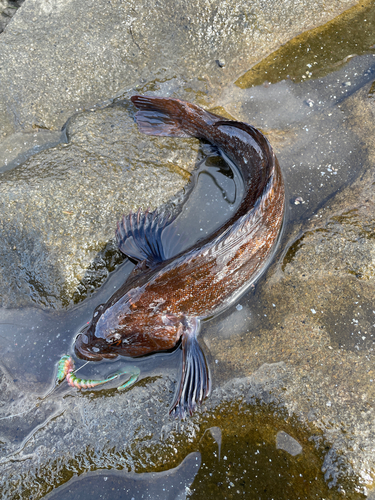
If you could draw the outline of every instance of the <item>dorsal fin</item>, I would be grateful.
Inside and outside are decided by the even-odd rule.
[[[119,249],[123,253],[132,259],[139,261],[145,261],[150,265],[156,264],[170,258],[170,245],[164,245],[161,238],[163,230],[173,222],[174,218],[169,214],[156,211],[150,213],[148,209],[143,213],[140,208],[137,213],[131,213],[126,216],[124,215],[122,219],[117,225],[116,235]]]

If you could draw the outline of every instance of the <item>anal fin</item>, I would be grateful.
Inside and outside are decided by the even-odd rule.
[[[179,386],[176,391],[175,397],[169,412],[170,414],[175,413],[175,415],[183,419],[188,414],[192,415],[197,405],[200,405],[209,394],[211,389],[211,383],[209,369],[203,352],[201,349],[197,340],[197,336],[199,329],[199,320],[196,318],[187,318],[185,328],[182,338],[183,362],[181,377]]]

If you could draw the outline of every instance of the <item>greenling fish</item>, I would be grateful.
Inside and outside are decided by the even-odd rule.
[[[95,310],[89,326],[77,336],[75,343],[75,353],[82,359],[95,361],[120,356],[138,357],[157,352],[172,350],[180,341],[183,351],[181,377],[170,410],[182,418],[192,413],[210,392],[210,375],[206,360],[197,340],[201,320],[219,313],[233,303],[263,272],[273,253],[283,221],[285,196],[283,177],[276,157],[267,139],[256,129],[249,124],[224,119],[193,104],[181,100],[146,96],[134,96],[130,99],[138,110],[135,117],[140,131],[148,135],[186,137],[194,137],[210,142],[224,159],[239,170],[244,184],[244,195],[234,215],[211,235],[181,253],[174,250],[173,237],[165,238],[173,218],[164,212],[139,211],[123,217],[116,232],[119,249],[138,264],[123,285],[102,305]]]

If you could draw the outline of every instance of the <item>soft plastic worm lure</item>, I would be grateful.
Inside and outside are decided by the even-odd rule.
[[[74,367],[74,363],[71,357],[67,355],[62,356],[62,357],[58,363],[57,375],[56,377],[58,382],[59,382],[63,381],[66,376],[69,372],[73,371]]]
[[[56,378],[57,382],[61,382],[65,378],[70,386],[82,389],[92,388],[98,385],[104,384],[119,377],[124,374],[130,374],[130,379],[116,389],[123,390],[135,383],[139,376],[140,372],[139,367],[131,366],[105,379],[101,380],[81,379],[76,377],[74,373],[74,360],[69,356],[64,354],[58,363],[57,374]]]

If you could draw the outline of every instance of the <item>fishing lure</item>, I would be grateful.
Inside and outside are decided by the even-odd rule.
[[[132,366],[126,368],[105,379],[101,380],[81,379],[76,377],[74,373],[74,362],[71,356],[65,355],[58,361],[56,380],[58,383],[62,382],[65,378],[70,386],[82,389],[92,388],[102,384],[104,384],[119,377],[124,374],[130,374],[130,379],[116,389],[123,390],[134,384],[138,379],[140,372],[139,368]]]

